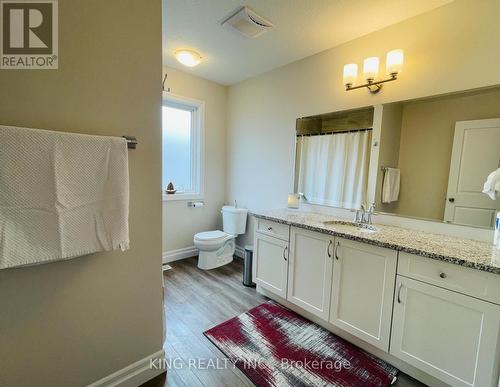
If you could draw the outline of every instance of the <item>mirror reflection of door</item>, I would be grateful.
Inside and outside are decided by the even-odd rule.
[[[457,224],[492,228],[496,212],[500,210],[500,198],[493,200],[482,192],[484,183],[489,174],[500,167],[500,119],[487,119],[483,120],[463,121],[456,123],[452,153],[444,218],[446,222]]]

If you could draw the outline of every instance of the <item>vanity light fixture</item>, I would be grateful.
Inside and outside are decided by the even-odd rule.
[[[397,76],[401,73],[402,67],[404,60],[404,51],[400,49],[388,51],[386,59],[386,71],[388,78],[380,80],[376,80],[379,72],[379,57],[369,57],[364,60],[363,65],[363,76],[366,81],[364,84],[354,86],[354,84],[357,79],[358,65],[356,64],[347,64],[344,66],[343,75],[344,84],[347,91],[353,90],[365,87],[372,93],[376,93],[380,91],[384,83],[397,80]]]
[[[188,67],[193,67],[197,65],[201,62],[201,55],[195,51],[183,49],[184,50],[179,50],[175,52],[175,58],[182,64]]]

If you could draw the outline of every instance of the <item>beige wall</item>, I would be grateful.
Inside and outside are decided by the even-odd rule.
[[[442,220],[444,216],[445,201],[447,190],[451,155],[453,143],[455,125],[457,121],[493,118],[500,118],[500,94],[498,90],[463,96],[456,96],[427,101],[413,102],[404,104],[403,110],[399,159],[399,166],[401,170],[401,185],[400,200],[395,204],[393,212],[403,215]]]
[[[286,206],[287,193],[293,190],[294,142],[295,121],[298,117],[416,98],[460,90],[500,84],[498,37],[500,33],[500,2],[493,0],[457,0],[450,4],[326,51],[272,71],[229,88],[228,103],[227,182],[227,200],[237,199],[239,203],[253,209],[260,209]],[[398,81],[386,84],[380,94],[372,95],[365,90],[345,92],[342,83],[343,64],[353,62],[360,64],[365,57],[375,55],[382,57],[392,48],[401,48],[405,50],[405,61],[404,70]],[[247,242],[240,239],[239,244]]]
[[[161,219],[160,174],[161,152],[161,1],[107,0],[60,0],[59,5],[59,70],[0,70],[0,124],[32,127],[92,134],[120,136],[124,134],[135,135],[139,142],[138,149],[130,151],[130,250],[126,252],[99,253],[66,261],[25,268],[0,270],[0,386],[84,386],[162,349]]]
[[[163,68],[168,74],[167,86],[171,88],[172,94],[204,101],[205,107],[205,206],[198,208],[189,208],[186,201],[163,201],[163,251],[165,252],[193,246],[193,237],[196,232],[214,230],[221,228],[222,219],[220,211],[224,201],[225,189],[226,155],[226,122],[227,88],[218,84],[202,79],[172,68]]]

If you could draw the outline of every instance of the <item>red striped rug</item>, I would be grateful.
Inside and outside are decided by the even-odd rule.
[[[232,362],[258,386],[332,386],[353,387],[388,386],[395,382],[398,369],[368,353],[273,301],[269,301],[204,332],[205,336],[215,344]]]

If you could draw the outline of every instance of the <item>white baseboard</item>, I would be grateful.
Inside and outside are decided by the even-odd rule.
[[[163,252],[162,256],[162,260],[163,264],[173,262],[182,259],[191,257],[199,255],[198,254],[198,249],[194,246],[189,246],[189,247]]]
[[[116,386],[125,387],[136,387],[159,375],[165,371],[165,369],[157,369],[151,366],[151,361],[158,359],[162,359],[166,356],[164,350],[161,350],[136,362],[112,374],[89,385],[88,387],[112,387]]]

